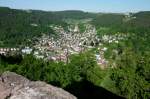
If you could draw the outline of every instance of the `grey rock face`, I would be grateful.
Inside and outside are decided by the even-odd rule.
[[[14,99],[76,99],[76,97],[71,94],[60,88],[55,87],[51,85],[44,83],[46,82],[36,81],[34,82],[29,80],[26,78],[20,75],[18,75],[12,72],[7,72],[3,73],[0,77],[0,99],[7,99],[5,98]]]

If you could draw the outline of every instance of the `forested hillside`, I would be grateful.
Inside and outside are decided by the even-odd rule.
[[[49,12],[33,10],[18,10],[1,7],[0,10],[0,47],[7,47],[14,46],[27,45],[29,40],[35,37],[40,37],[44,33],[49,35],[51,34],[55,35],[56,33],[50,25],[57,25],[61,26],[65,28],[69,25],[64,19],[68,19],[79,20],[79,28],[81,28],[82,33],[85,33],[87,29],[85,25],[89,24],[93,25],[90,27],[95,27],[92,31],[96,31],[97,35],[100,40],[100,44],[90,48],[84,52],[82,51],[79,53],[68,56],[69,62],[56,61],[48,60],[37,59],[32,55],[21,55],[15,52],[14,56],[9,55],[7,56],[0,55],[0,73],[10,70],[9,71],[15,72],[28,78],[31,80],[40,80],[61,87],[70,92],[76,96],[81,99],[87,99],[106,98],[112,98],[143,99],[150,99],[150,12],[146,11],[135,13],[124,14],[108,13],[90,13],[79,11],[67,11]],[[107,47],[109,49],[104,51],[104,57],[110,62],[107,64],[107,68],[102,69],[100,64],[99,66],[96,61],[95,55],[101,46]],[[114,35],[119,37],[119,35],[123,35],[125,39],[118,40],[116,43],[111,42],[104,42],[102,39],[109,36],[114,36]],[[92,19],[85,23],[80,21],[86,19]],[[78,34],[78,32],[72,32]]]
[[[102,86],[106,87],[114,92],[124,96],[127,98],[132,99],[136,98],[143,99],[143,98],[148,99],[150,96],[150,91],[149,93],[150,85],[150,77],[149,79],[150,71],[150,44],[149,46],[150,40],[150,13],[148,10],[147,12],[131,13],[127,16],[117,15],[111,15],[109,14],[101,15],[94,19],[93,24],[97,25],[98,34],[101,38],[101,36],[106,34],[110,35],[115,33],[116,34],[123,33],[129,35],[128,39],[119,44],[117,48],[121,51],[116,58],[115,56],[113,60],[114,61],[116,61],[115,67],[116,66],[118,67],[109,71],[110,74],[104,80],[102,84]],[[105,21],[101,19],[106,19]],[[112,65],[114,64],[109,64]]]
[[[42,33],[47,34],[55,34],[49,26],[53,24],[58,25],[60,25],[64,27],[67,27],[67,23],[66,23],[62,20],[67,19],[80,19],[89,18],[93,17],[94,14],[85,13],[81,11],[67,11],[53,12],[49,12],[37,10],[20,10],[12,9],[4,7],[0,7],[0,46],[11,46],[26,45],[27,39],[30,39],[36,36],[37,37],[42,35]]]
[[[47,13],[39,11],[33,11],[35,12],[29,11],[18,10],[6,8],[0,8],[0,41],[0,46],[11,46],[24,45],[21,43],[26,43],[28,38],[29,39],[30,39],[35,36],[39,36],[43,33],[52,33],[52,31],[50,27],[48,27],[48,24],[52,24],[54,23],[59,24],[63,24],[62,20],[61,22],[60,19],[61,18],[58,18],[51,13]]]

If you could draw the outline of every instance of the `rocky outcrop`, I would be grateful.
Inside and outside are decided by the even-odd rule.
[[[71,94],[60,88],[55,87],[51,85],[44,83],[46,82],[36,81],[31,81],[24,77],[20,75],[18,75],[12,72],[4,72],[0,77],[0,99],[76,99],[76,97]]]

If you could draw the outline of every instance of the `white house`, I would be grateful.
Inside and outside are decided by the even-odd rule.
[[[31,48],[27,47],[23,49],[22,48],[22,53],[27,54],[31,54],[32,50]]]
[[[105,51],[109,48],[105,47],[102,49],[100,50]]]

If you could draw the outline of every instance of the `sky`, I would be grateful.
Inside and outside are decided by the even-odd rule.
[[[4,7],[8,7],[18,9],[34,9],[39,10],[54,11],[71,10],[82,10],[88,12],[131,12],[146,11],[150,11],[150,0],[0,0],[0,6]]]

